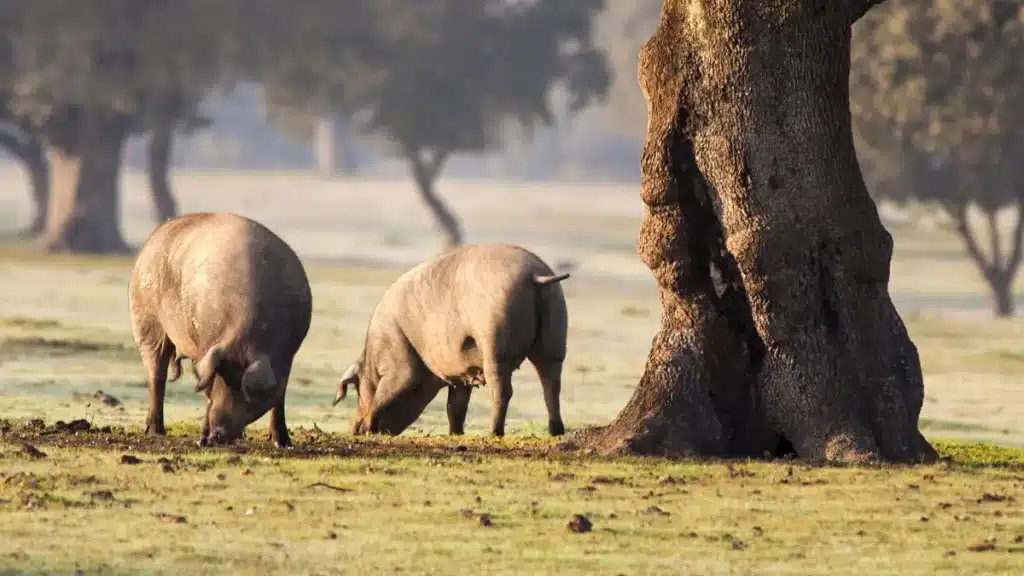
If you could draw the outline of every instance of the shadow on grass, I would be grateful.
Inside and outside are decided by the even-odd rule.
[[[24,238],[15,233],[0,233],[0,262],[28,263],[58,267],[97,268],[121,268],[131,266],[140,246],[129,245],[126,253],[97,254],[59,253],[52,253],[45,250],[33,240]]]

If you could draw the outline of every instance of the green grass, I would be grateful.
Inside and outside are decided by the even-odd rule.
[[[796,462],[709,464],[634,458],[607,460],[542,455],[546,440],[504,439],[465,438],[385,440],[376,456],[372,441],[355,441],[351,456],[280,457],[274,452],[191,451],[143,452],[38,445],[46,457],[28,458],[19,445],[5,445],[0,456],[0,565],[27,571],[83,571],[87,574],[333,574],[510,574],[712,574],[778,572],[796,574],[1017,574],[1024,571],[1024,521],[1019,500],[1024,497],[1024,451],[948,442],[937,445],[952,461],[929,467],[811,468]],[[594,526],[590,533],[573,533],[566,525],[578,513]],[[121,463],[128,452],[142,460],[135,465]],[[387,443],[404,447],[385,451]]]

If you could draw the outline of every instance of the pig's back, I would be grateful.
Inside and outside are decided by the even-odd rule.
[[[158,308],[161,321],[168,335],[179,347],[196,348],[196,353],[233,332],[237,334],[259,330],[260,326],[275,309],[290,307],[301,320],[303,308],[309,308],[310,299],[308,281],[297,257],[288,246],[265,227],[252,220],[230,213],[194,213],[168,222],[155,232],[140,253],[140,274],[149,274],[150,278],[139,278],[140,284],[149,281],[158,287]]]
[[[524,355],[534,339],[536,316],[536,291],[531,278],[536,274],[551,274],[550,269],[534,255],[520,247],[504,244],[476,244],[457,248],[409,271],[400,286],[390,297],[395,307],[405,310],[398,320],[402,330],[431,371],[443,377],[463,375],[470,366],[481,367],[483,348],[490,347],[499,353],[515,356]],[[522,361],[516,357],[508,360]]]

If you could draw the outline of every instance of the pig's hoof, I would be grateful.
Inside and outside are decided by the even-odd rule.
[[[565,428],[563,422],[559,421],[549,421],[548,426],[549,434],[552,436],[560,436],[565,434]]]
[[[197,443],[200,447],[205,447],[209,445],[210,443],[209,437],[204,435],[205,436],[201,436]]]
[[[281,449],[289,449],[293,447],[292,443],[290,438],[284,438],[279,440],[274,440],[274,444],[276,448]]]

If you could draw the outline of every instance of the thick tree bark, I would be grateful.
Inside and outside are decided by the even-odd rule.
[[[873,2],[823,2],[816,0],[665,0],[660,25],[640,52],[639,78],[648,103],[648,131],[642,159],[642,198],[646,206],[637,252],[653,272],[661,292],[662,320],[634,398],[609,426],[577,432],[567,445],[603,452],[666,455],[762,455],[788,447],[810,459],[915,461],[935,459],[936,453],[918,431],[918,417],[923,401],[923,383],[917,351],[887,293],[892,242],[863,183],[853,146],[848,91],[851,25]]]
[[[120,209],[119,180],[123,148],[128,132],[127,122],[119,118],[105,118],[98,114],[73,114],[46,144],[48,158],[51,169],[52,184],[47,222],[41,241],[46,250],[58,252],[108,253],[129,251],[120,231]]]
[[[412,168],[413,176],[421,197],[433,216],[443,235],[444,249],[450,248],[462,244],[463,240],[463,234],[459,221],[450,208],[436,192],[435,183],[447,158],[447,154],[435,151],[432,155],[419,150],[407,152]]]
[[[35,212],[31,223],[25,231],[25,235],[34,237],[40,234],[45,226],[50,191],[49,172],[44,149],[39,139],[29,132],[21,130],[14,134],[7,130],[0,130],[0,145],[19,160],[24,165],[29,177]]]
[[[169,175],[173,150],[174,118],[160,118],[155,123],[150,132],[148,152],[148,175],[150,188],[158,224],[178,216],[178,207],[171,188]]]
[[[956,230],[963,242],[968,255],[978,268],[992,294],[993,314],[997,317],[1012,317],[1015,312],[1015,300],[1012,287],[1021,262],[1022,254],[1022,240],[1024,240],[1024,211],[1019,206],[1012,236],[1012,245],[1009,256],[1004,258],[997,221],[997,208],[985,209],[989,238],[989,257],[984,254],[969,224],[966,202],[951,202],[946,207],[947,211],[954,220]]]

